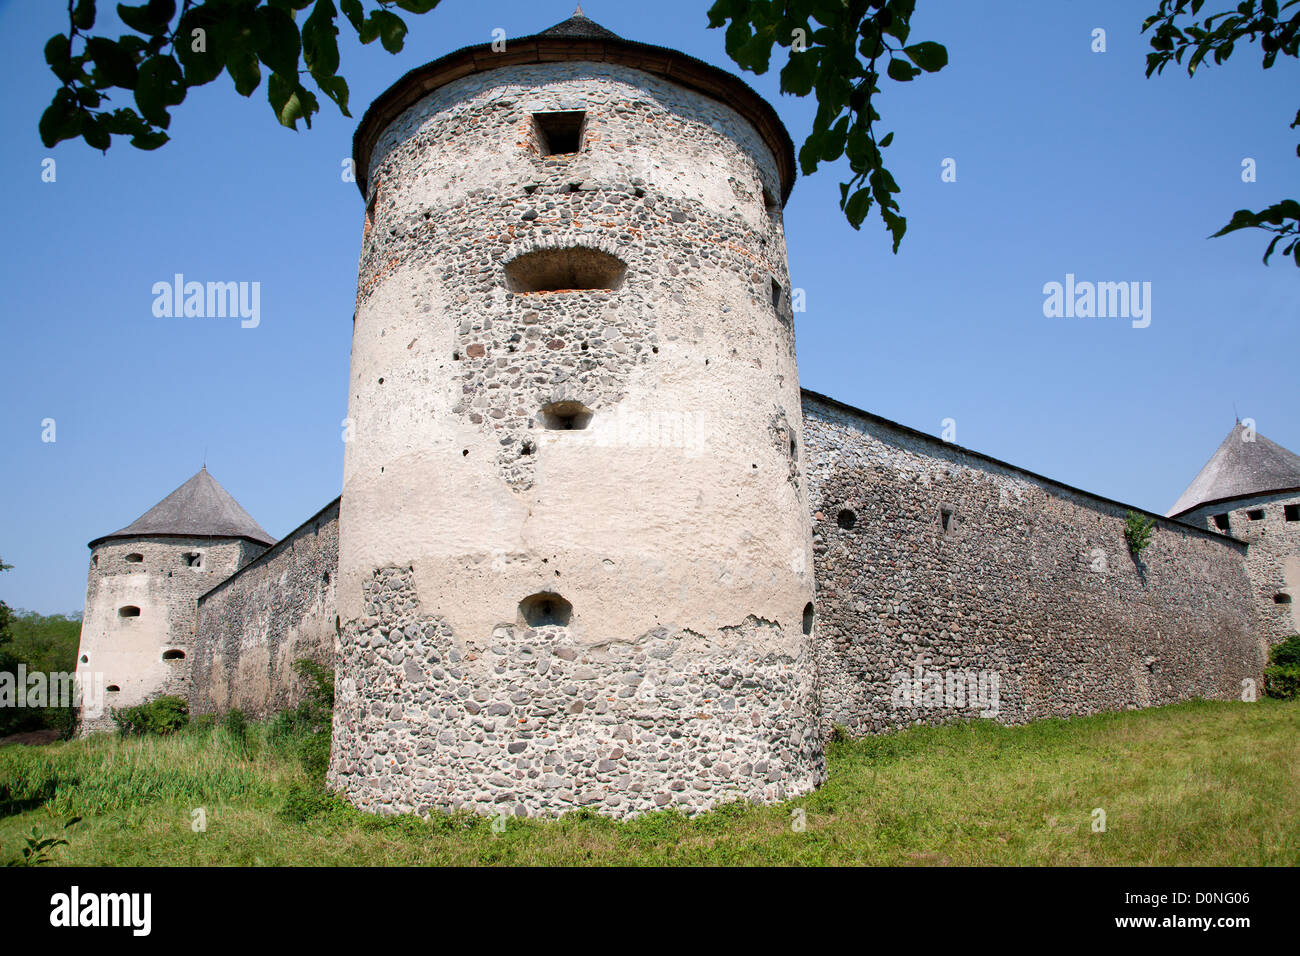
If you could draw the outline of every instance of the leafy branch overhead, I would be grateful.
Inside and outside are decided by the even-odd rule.
[[[768,70],[774,45],[792,50],[780,73],[781,91],[798,96],[815,95],[818,107],[812,129],[798,152],[802,173],[810,175],[823,163],[847,157],[852,177],[841,185],[841,208],[854,228],[860,228],[874,203],[892,238],[896,253],[907,227],[896,197],[901,189],[884,163],[882,151],[892,143],[893,132],[878,136],[877,122],[882,119],[874,104],[882,75],[899,82],[909,82],[923,72],[938,72],[949,62],[946,47],[931,41],[909,43],[915,0],[716,0],[709,12],[709,27],[726,26],[726,51],[741,68],[760,74]]]
[[[1263,56],[1263,69],[1273,68],[1279,54],[1295,58],[1300,57],[1300,0],[1244,0],[1232,9],[1210,15],[1202,21],[1194,21],[1206,0],[1161,0],[1158,11],[1144,20],[1143,33],[1152,29],[1146,75],[1159,74],[1172,62],[1182,66],[1185,57],[1188,75],[1192,77],[1208,57],[1214,64],[1222,64],[1230,57],[1237,42],[1259,43]],[[1259,211],[1238,210],[1229,222],[1210,237],[1217,237],[1245,228],[1255,228],[1274,233],[1263,257],[1265,265],[1278,245],[1283,242],[1282,255],[1292,257],[1300,268],[1300,201],[1285,199]],[[1289,127],[1300,128],[1300,109]],[[1179,17],[1190,18],[1192,22],[1180,25]]]
[[[155,150],[169,139],[170,109],[183,103],[188,91],[228,73],[238,93],[249,97],[261,84],[263,68],[267,70],[267,98],[279,122],[292,129],[300,118],[309,126],[320,105],[316,95],[303,84],[306,77],[348,117],[348,85],[339,73],[338,16],[340,10],[363,44],[378,39],[388,52],[400,52],[408,28],[393,8],[417,14],[433,10],[439,0],[375,0],[371,9],[361,0],[295,0],[181,0],[153,0],[138,6],[116,5],[117,16],[131,32],[116,38],[92,34],[97,19],[96,0],[68,0],[69,32],[54,35],[45,45],[45,59],[61,84],[38,126],[46,147],[78,137],[94,148],[107,151],[114,135],[128,136],[133,147]]]

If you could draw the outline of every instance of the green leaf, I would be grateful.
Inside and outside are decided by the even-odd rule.
[[[852,196],[844,206],[845,215],[851,225],[856,229],[860,229],[861,225],[869,211],[873,201],[872,193],[869,187],[863,187],[855,191]]]
[[[926,72],[937,72],[948,64],[948,54],[946,48],[941,44],[930,41],[926,41],[910,46],[904,47],[903,52],[915,65]]]
[[[922,71],[899,58],[891,58],[888,65],[887,71],[887,75],[892,79],[903,82],[910,81]]]
[[[50,106],[43,113],[38,127],[42,143],[47,147],[51,147],[62,141],[79,136],[81,127],[80,111],[70,91],[61,87],[56,93]]]
[[[166,33],[175,10],[174,0],[150,0],[149,3],[139,6],[130,6],[118,4],[117,11],[119,17],[130,29],[149,36],[156,36]]]
[[[240,95],[249,96],[260,84],[261,72],[257,56],[251,50],[235,48],[231,50],[226,57],[225,66],[235,84],[236,90]]]
[[[313,77],[319,82],[335,75],[339,66],[339,53],[337,43],[338,30],[334,23],[337,12],[332,0],[319,0],[302,27],[302,47],[305,61]]]
[[[798,96],[804,96],[811,92],[817,78],[818,56],[812,51],[800,53],[792,53],[786,65],[781,71],[780,77],[782,91]]]
[[[70,51],[71,45],[69,37],[63,34],[56,34],[47,41],[44,50],[45,59],[54,74],[63,82],[70,82],[78,73],[77,67],[72,63]]]
[[[88,54],[109,85],[133,90],[136,81],[137,69],[133,57],[118,43],[103,37],[92,37],[87,41],[86,48]]]
[[[280,123],[289,128],[296,130],[296,122],[301,118],[310,129],[312,114],[318,111],[317,99],[299,83],[287,81],[278,74],[273,73],[268,82],[268,99]]]
[[[258,21],[258,45],[257,52],[261,60],[274,72],[292,80],[296,80],[302,42],[306,40],[307,29],[304,25],[301,41],[298,28],[292,17],[283,10],[272,7],[259,7],[255,15]]]
[[[79,30],[87,30],[93,27],[96,17],[96,7],[95,0],[77,0],[72,15],[72,21]]]
[[[154,56],[144,61],[139,67],[135,87],[135,100],[142,116],[153,125],[166,128],[171,120],[165,108],[181,103],[185,97],[185,86],[180,68],[176,61],[168,56]]]
[[[373,10],[363,25],[360,38],[363,43],[369,43],[378,37],[387,52],[394,53],[401,51],[407,29],[401,18],[390,12],[383,10]]]
[[[340,0],[340,7],[354,28],[359,34],[362,32],[364,23],[364,14],[360,0]]]

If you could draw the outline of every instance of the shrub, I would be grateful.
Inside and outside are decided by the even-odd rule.
[[[1300,635],[1292,635],[1273,647],[1270,652],[1269,664],[1283,666],[1300,666]]]
[[[1132,554],[1137,558],[1149,544],[1155,527],[1155,521],[1130,510],[1126,513],[1124,533]]]
[[[1270,697],[1284,699],[1293,699],[1300,695],[1300,665],[1290,665],[1286,666],[1272,665],[1264,669],[1264,686],[1265,694]]]
[[[162,696],[143,704],[123,709],[113,709],[112,717],[123,737],[148,734],[159,735],[172,734],[186,726],[189,719],[187,702],[182,698],[175,696]]]

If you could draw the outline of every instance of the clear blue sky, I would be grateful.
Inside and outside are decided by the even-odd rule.
[[[1146,81],[1140,22],[1151,2],[1034,3],[920,0],[913,37],[946,43],[951,66],[906,86],[890,82],[880,106],[896,144],[887,152],[910,228],[897,257],[876,219],[856,233],[840,218],[835,168],[797,183],[785,216],[793,284],[806,290],[808,308],[796,321],[802,384],[929,433],[954,417],[958,443],[1092,491],[1162,513],[1230,430],[1234,407],[1273,440],[1300,452],[1296,411],[1300,270],[1281,261],[1264,268],[1258,234],[1206,241],[1237,207],[1259,208],[1300,190],[1297,132],[1286,128],[1300,103],[1294,60],[1263,72],[1256,49],[1239,46],[1231,63],[1189,79],[1181,72]],[[275,536],[283,535],[339,493],[355,277],[363,210],[355,185],[340,180],[355,123],[326,103],[311,132],[292,133],[276,125],[261,89],[244,101],[225,76],[196,92],[174,114],[171,143],[151,154],[118,143],[104,156],[77,142],[43,149],[35,125],[56,86],[41,51],[66,14],[51,0],[0,0],[3,235],[5,397],[0,418],[0,555],[16,569],[0,576],[0,599],[49,614],[82,608],[89,540],[131,522],[207,462],[210,471]],[[342,52],[355,114],[407,70],[461,46],[488,41],[495,26],[514,36],[535,32],[569,16],[572,0],[446,1],[430,15],[414,16],[403,54],[347,43]],[[587,14],[625,37],[680,49],[729,70],[721,32],[706,29],[707,0],[585,1]],[[197,279],[261,282],[261,327],[242,330],[234,320],[154,318],[151,286],[178,271]],[[1146,330],[1117,319],[1045,319],[1042,287],[1068,273],[1082,280],[1152,282],[1152,322]],[[798,143],[810,124],[811,103],[778,96],[775,73],[746,79],[774,103]],[[1242,158],[1257,160],[1258,182],[1241,182]],[[1095,27],[1107,30],[1107,53],[1089,50]],[[941,162],[956,159],[957,182],[941,183]],[[57,182],[40,181],[46,156],[57,160]],[[40,441],[45,418],[56,419],[56,443]]]

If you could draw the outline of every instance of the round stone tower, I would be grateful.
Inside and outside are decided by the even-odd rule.
[[[198,597],[220,583],[275,542],[204,468],[130,525],[89,542],[91,557],[77,663],[78,681],[82,691],[82,733],[112,727],[111,709],[130,707],[162,694],[187,695]]]
[[[467,807],[481,812],[552,815],[583,806],[620,816],[667,806],[692,812],[735,799],[773,801],[810,791],[824,776],[811,639],[814,595],[791,294],[780,210],[795,176],[792,143],[772,108],[735,76],[674,51],[623,40],[579,14],[540,35],[457,51],[407,75],[373,104],[359,126],[353,151],[366,209],[349,387],[349,433],[340,521],[340,637],[330,782],[358,806],[388,812]]]

